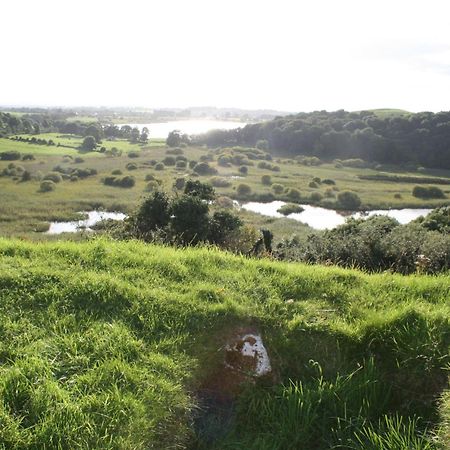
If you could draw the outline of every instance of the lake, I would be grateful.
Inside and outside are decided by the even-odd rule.
[[[184,134],[200,134],[215,129],[219,129],[228,130],[246,126],[245,122],[224,121],[201,119],[197,120],[191,119],[193,120],[185,120],[161,122],[142,124],[119,124],[118,127],[125,125],[138,128],[140,131],[144,127],[148,127],[150,138],[159,138],[166,139],[170,131],[177,130]]]
[[[293,219],[306,224],[313,228],[320,230],[331,229],[336,227],[345,223],[346,219],[349,217],[359,218],[372,216],[377,214],[384,215],[394,218],[402,224],[406,224],[420,216],[425,216],[433,209],[415,209],[409,208],[401,209],[379,210],[374,210],[366,212],[357,212],[345,215],[335,210],[304,204],[302,204],[304,211],[300,213],[292,213],[286,217]],[[269,203],[253,202],[246,203],[241,205],[243,209],[261,214],[267,216],[281,218],[285,216],[276,211],[286,203],[282,201],[274,201]]]

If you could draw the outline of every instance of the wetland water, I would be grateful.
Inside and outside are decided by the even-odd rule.
[[[345,220],[349,217],[359,218],[363,217],[367,217],[378,214],[385,215],[397,219],[400,223],[405,224],[421,216],[427,215],[432,209],[409,209],[373,210],[364,213],[360,212],[344,215],[337,211],[305,204],[301,205],[305,210],[301,213],[297,213],[289,214],[287,217],[306,224],[315,229],[321,230],[334,228],[345,223]],[[124,213],[116,212],[88,211],[82,213],[86,215],[84,220],[65,222],[51,222],[47,234],[59,234],[67,232],[92,231],[90,227],[103,220],[109,219],[116,220],[123,220],[127,217]],[[274,201],[269,203],[251,202],[243,204],[240,207],[246,210],[258,213],[270,217],[281,218],[286,217],[276,211],[286,203],[282,201]]]
[[[103,220],[109,219],[116,220],[123,220],[126,216],[125,214],[118,212],[89,211],[88,211],[81,213],[86,215],[85,219],[77,221],[61,222],[50,222],[50,226],[46,234],[60,234],[66,232],[76,232],[84,230],[92,231],[90,227]]]
[[[304,204],[300,205],[305,209],[300,213],[294,213],[284,216],[276,211],[286,203],[282,201],[274,201],[269,203],[251,202],[245,203],[241,205],[243,209],[261,214],[267,216],[279,218],[286,217],[293,219],[306,224],[313,228],[321,230],[336,228],[334,227],[344,224],[348,217],[352,217],[356,218],[367,217],[378,214],[388,216],[396,219],[402,224],[406,224],[420,216],[426,216],[432,209],[415,209],[407,208],[403,209],[375,210],[364,212],[356,212],[345,215],[335,210]]]
[[[207,132],[214,129],[219,129],[228,130],[246,126],[245,122],[226,121],[201,119],[197,120],[191,119],[193,120],[185,120],[161,122],[142,124],[121,124],[116,126],[130,125],[129,126],[138,128],[141,131],[143,127],[148,127],[150,138],[167,138],[170,131],[178,130],[183,134],[199,134]]]

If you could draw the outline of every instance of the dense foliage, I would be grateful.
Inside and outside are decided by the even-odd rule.
[[[348,267],[356,266],[368,270],[393,270],[404,274],[408,274],[416,271],[430,273],[445,271],[450,269],[450,207],[442,207],[436,209],[424,218],[422,217],[406,225],[401,225],[394,219],[384,216],[374,216],[367,219],[350,219],[344,224],[334,229],[312,235],[304,242],[300,241],[294,237],[279,244],[276,254],[282,259],[304,261],[312,263],[329,263],[342,265]]]
[[[203,242],[219,245],[223,245],[227,239],[242,226],[242,222],[238,217],[227,211],[223,210],[215,211],[211,216],[210,211],[210,204],[215,198],[214,189],[210,185],[196,181],[189,180],[185,183],[183,194],[171,198],[164,192],[157,190],[150,195],[143,201],[138,210],[124,225],[118,224],[119,235],[136,237],[147,241],[162,240],[166,242],[185,245],[193,245]]]
[[[450,112],[442,112],[438,113],[424,112],[402,116],[380,117],[371,111],[351,112],[341,110],[334,112],[318,111],[310,113],[304,113],[278,118],[262,123],[248,125],[241,129],[229,130],[215,130],[197,137],[194,141],[212,146],[231,146],[238,145],[262,147],[289,155],[304,155],[315,156],[325,160],[353,158],[392,164],[409,163],[427,167],[450,168]]]

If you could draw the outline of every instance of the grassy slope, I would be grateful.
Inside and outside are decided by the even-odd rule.
[[[116,243],[100,240],[87,243],[30,243],[0,239],[0,448],[139,448],[302,449],[327,449],[339,443],[345,448],[374,449],[422,449],[435,448],[407,431],[412,422],[406,416],[419,415],[418,429],[437,420],[433,404],[448,382],[444,368],[449,362],[450,277],[367,275],[357,271],[241,258],[212,249],[179,250],[138,243]],[[195,391],[223,360],[224,337],[237,326],[255,326],[261,331],[275,370],[275,385],[251,387],[238,400],[237,417],[214,444],[209,434],[193,426],[191,419],[196,403]],[[448,421],[448,402],[441,415]]]

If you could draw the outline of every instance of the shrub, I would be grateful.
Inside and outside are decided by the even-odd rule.
[[[352,159],[347,159],[342,161],[342,165],[345,166],[355,168],[365,168],[370,167],[370,163],[367,162],[359,158],[354,158]]]
[[[322,184],[330,185],[334,185],[336,184],[334,180],[330,179],[324,179],[323,181],[322,179]]]
[[[327,188],[325,191],[325,197],[330,198],[335,198],[336,195],[334,190],[330,188]]]
[[[194,166],[193,171],[200,175],[213,175],[217,173],[217,170],[209,165],[207,162],[201,162],[197,164]]]
[[[237,194],[240,196],[248,196],[250,193],[251,195],[251,187],[247,184],[242,183],[237,186]]]
[[[273,183],[271,187],[275,194],[279,195],[283,193],[284,191],[284,187],[283,185],[278,183]]]
[[[158,163],[154,166],[154,170],[161,171],[165,169],[165,167],[164,163],[160,162]]]
[[[176,160],[174,156],[166,156],[163,160],[164,165],[169,166],[175,166],[176,162]]]
[[[29,160],[35,160],[35,156],[32,154],[24,154],[22,157],[23,162],[24,161]]]
[[[226,196],[221,196],[216,199],[216,204],[221,208],[225,209],[229,209],[233,208],[234,204],[232,199]]]
[[[320,192],[313,192],[310,197],[311,201],[316,202],[320,202],[322,200],[323,196]]]
[[[168,225],[170,219],[169,198],[164,192],[156,191],[147,198],[146,198],[139,208],[135,220],[135,225],[139,233],[146,236],[149,233],[158,229],[162,229]]]
[[[361,202],[360,198],[356,193],[349,191],[343,191],[338,194],[338,199],[339,205],[343,208],[351,210],[357,209],[361,204]]]
[[[261,183],[264,185],[270,185],[272,184],[272,180],[270,175],[263,175],[261,178]]]
[[[21,182],[26,182],[31,180],[32,179],[31,174],[29,171],[25,170],[22,173],[21,178]]]
[[[184,192],[187,195],[198,197],[204,200],[210,201],[214,200],[215,196],[215,192],[213,187],[207,183],[203,183],[199,181],[187,180]]]
[[[226,211],[219,211],[214,213],[211,219],[209,224],[208,237],[207,236],[208,241],[214,244],[223,244],[224,241],[229,234],[237,230],[242,226],[242,222],[240,218]]]
[[[17,151],[8,151],[0,153],[0,160],[10,161],[14,160],[18,160],[21,159],[21,153]]]
[[[70,177],[70,181],[75,182],[77,182],[79,179],[79,177],[75,175],[71,175]]]
[[[58,183],[62,181],[62,175],[56,172],[49,172],[44,176],[43,180],[49,180],[53,182],[54,183]]]
[[[150,181],[149,181],[146,186],[146,191],[151,192],[155,191],[159,188],[159,184],[154,180]]]
[[[394,194],[394,198],[399,199],[403,198],[401,197],[403,196],[399,193],[395,193],[397,194]]]
[[[84,159],[81,157],[75,157],[74,159],[74,163],[84,163]]]
[[[122,175],[122,171],[119,169],[115,169],[111,172],[112,174],[113,175]]]
[[[322,183],[321,182],[321,178],[319,177],[314,177],[312,181],[318,184]]]
[[[301,196],[300,191],[294,188],[290,188],[287,194],[287,195],[290,199],[295,200],[300,200]]]
[[[230,167],[232,163],[232,160],[230,156],[228,155],[222,155],[218,158],[217,162],[219,166],[224,167]]]
[[[53,181],[49,180],[45,180],[40,183],[40,191],[43,192],[49,192],[55,190],[56,186],[56,185]]]
[[[197,165],[197,161],[195,160],[191,160],[188,165],[190,169],[192,169]]]
[[[183,155],[183,153],[184,153],[182,149],[178,147],[174,147],[176,148],[170,148],[166,150],[166,154],[169,155]]]
[[[135,151],[132,151],[128,152],[127,156],[130,158],[138,158],[140,155],[140,153]]]
[[[224,188],[231,186],[231,182],[225,178],[216,176],[210,179],[210,184],[215,187],[219,187]]]
[[[277,211],[277,212],[286,216],[293,213],[300,213],[304,211],[304,209],[302,206],[295,204],[289,203],[280,207]]]
[[[180,243],[185,244],[194,245],[199,242],[205,240],[209,231],[209,220],[208,215],[209,209],[208,204],[203,201],[199,196],[183,195],[173,201],[170,209],[172,216],[170,226],[171,231]]]
[[[433,186],[428,186],[430,187],[416,185],[413,189],[412,193],[414,197],[425,199],[441,198],[445,198],[445,194],[444,193],[440,188]]]
[[[187,162],[182,160],[178,160],[177,162],[176,160],[176,168],[181,169],[183,169],[187,167]]]
[[[267,140],[263,139],[257,141],[255,147],[258,149],[267,151],[269,148],[269,144]]]
[[[311,181],[309,184],[309,187],[312,188],[316,188],[320,187],[318,185],[315,181]]]
[[[322,162],[318,157],[314,156],[301,156],[297,158],[296,158],[300,164],[302,164],[308,166],[317,166],[322,164]]]
[[[129,163],[127,164],[126,165],[126,169],[130,171],[133,170],[137,170],[138,168],[138,166],[134,163]]]
[[[210,153],[203,155],[200,157],[200,161],[203,162],[210,162],[214,161],[214,155]]]
[[[112,186],[116,187],[129,188],[133,187],[135,184],[135,178],[132,176],[127,175],[129,176],[119,177],[113,177],[115,176],[105,177],[102,182],[106,185]]]
[[[174,187],[179,190],[180,190],[184,189],[186,182],[184,178],[180,177],[181,178],[177,178],[174,183]]]
[[[240,171],[238,172],[244,175],[247,175],[248,173],[248,167],[246,166],[240,166],[238,170]]]

